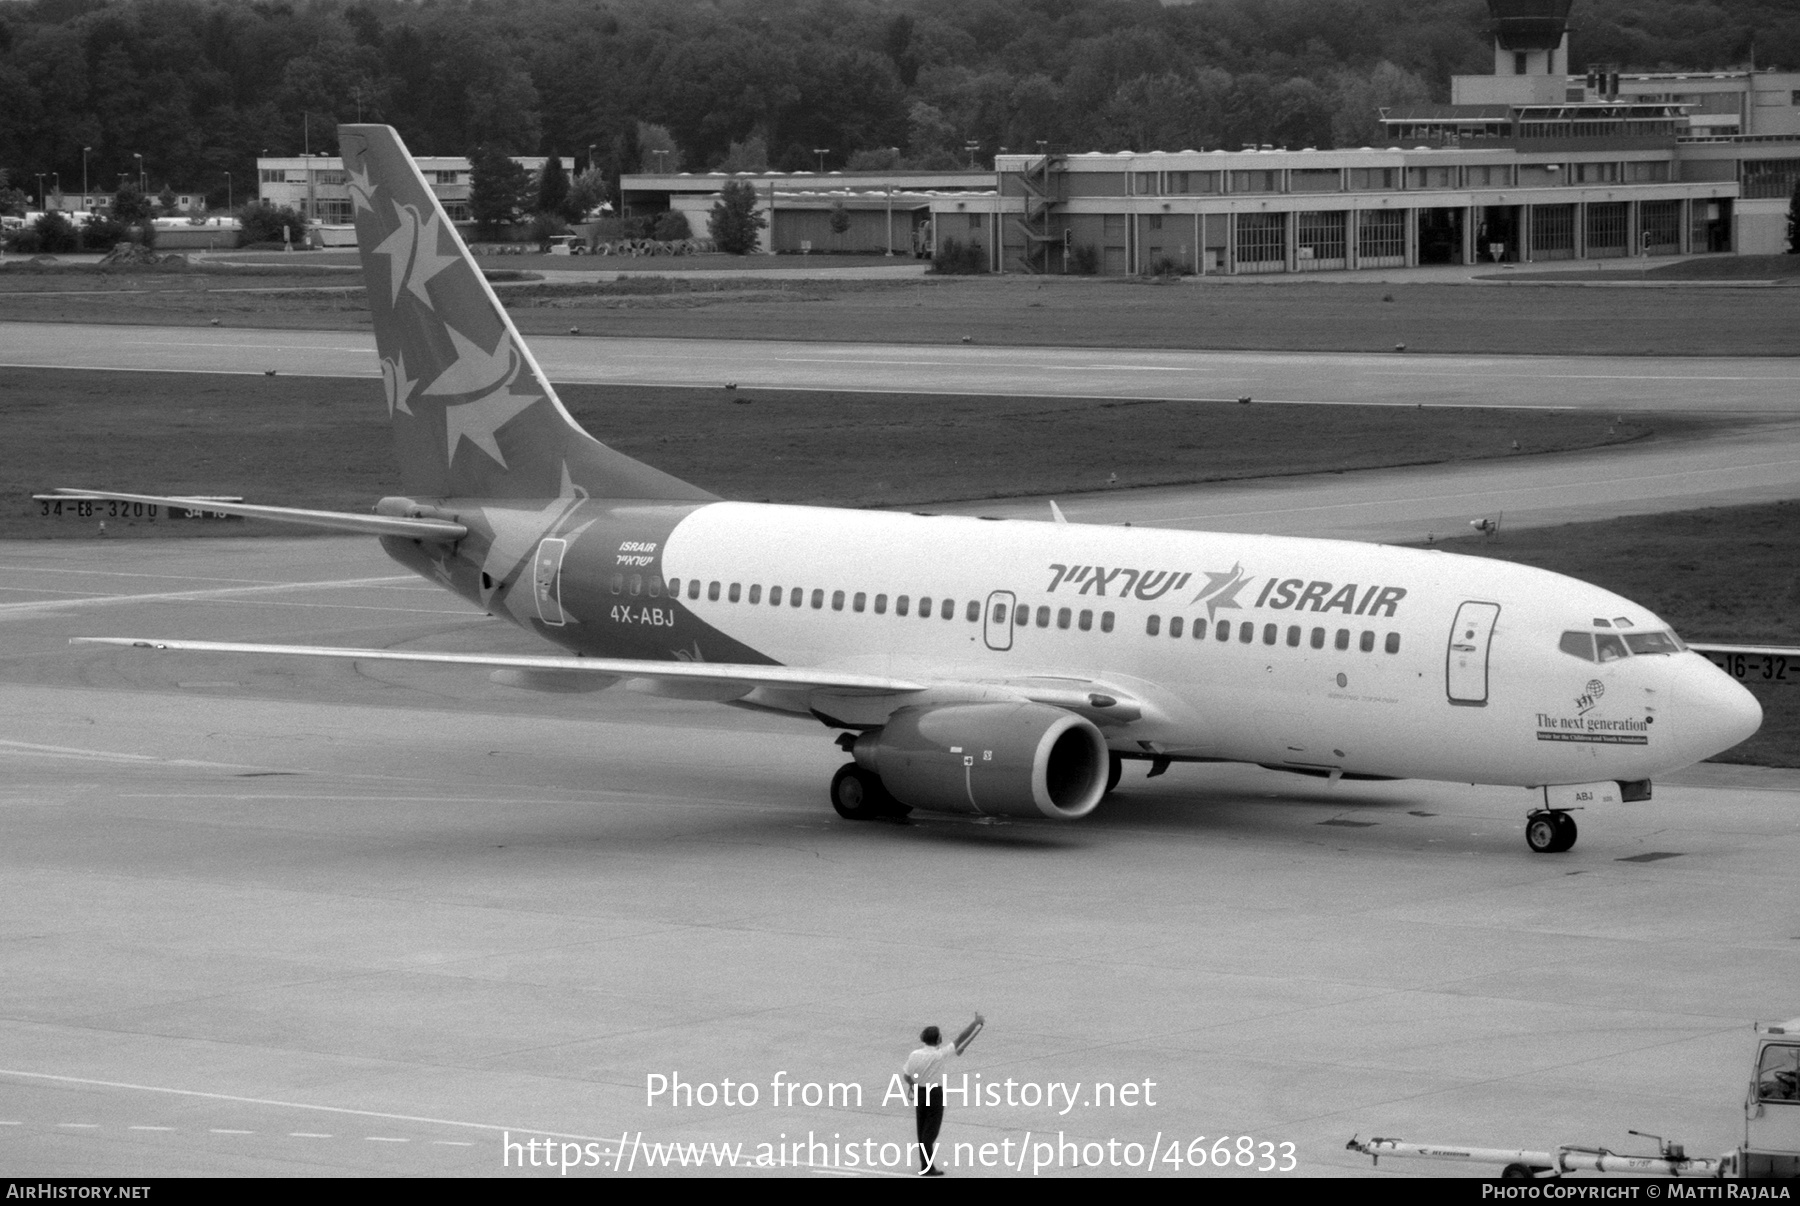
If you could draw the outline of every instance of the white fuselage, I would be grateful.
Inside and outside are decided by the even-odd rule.
[[[684,515],[654,552],[662,574],[694,617],[778,663],[955,682],[1050,680],[1114,687],[1142,705],[1136,718],[1102,725],[1111,747],[1132,753],[1246,761],[1324,772],[1526,785],[1646,779],[1708,756],[1749,736],[1761,719],[1755,700],[1699,655],[1679,650],[1600,661],[1558,647],[1565,632],[1644,634],[1667,631],[1654,614],[1611,592],[1555,574],[1502,561],[1340,541],[912,515],[719,502]],[[600,596],[572,600],[564,593],[570,622],[605,628],[607,609],[649,600]],[[611,565],[615,550],[589,547],[588,557]],[[602,524],[574,541],[609,539]],[[788,702],[819,709],[817,695]],[[705,658],[704,648],[669,653]]]

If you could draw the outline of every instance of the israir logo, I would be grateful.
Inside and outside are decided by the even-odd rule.
[[[1575,699],[1578,715],[1584,715],[1593,709],[1605,692],[1604,684],[1601,680],[1595,679],[1586,683],[1584,693]]]
[[[1237,593],[1254,580],[1243,574],[1240,564],[1234,564],[1232,570],[1226,573],[1204,572],[1208,584],[1191,600],[1194,605],[1205,601],[1209,621],[1213,618],[1217,610],[1222,608],[1241,609],[1243,605],[1237,601]]]
[[[1053,593],[1059,585],[1072,586],[1079,584],[1078,594],[1105,597],[1133,597],[1150,602],[1173,590],[1178,590],[1190,580],[1192,574],[1167,570],[1147,570],[1084,565],[1071,566],[1054,563],[1049,566],[1054,575],[1046,593]],[[1109,596],[1109,586],[1115,588]]]

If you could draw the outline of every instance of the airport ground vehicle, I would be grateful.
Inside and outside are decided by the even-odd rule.
[[[1800,1177],[1800,1017],[1777,1025],[1759,1025],[1744,1108],[1744,1131],[1742,1144],[1716,1158],[1687,1156],[1684,1146],[1641,1131],[1629,1133],[1659,1141],[1656,1156],[1623,1155],[1601,1148],[1567,1144],[1541,1151],[1411,1143],[1392,1138],[1351,1139],[1346,1148],[1370,1155],[1378,1164],[1381,1157],[1412,1157],[1502,1166],[1502,1179],[1548,1178],[1579,1171],[1682,1177],[1711,1177],[1753,1179]]]

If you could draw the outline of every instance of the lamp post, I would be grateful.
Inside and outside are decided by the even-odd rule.
[[[59,211],[62,204],[62,195],[60,185],[60,172],[53,172],[52,175],[55,190],[58,194],[59,202]]]
[[[91,209],[91,203],[88,194],[89,185],[88,174],[88,156],[91,152],[91,146],[83,146],[83,200],[82,205],[84,210]]]
[[[981,144],[975,140],[970,140],[965,143],[965,149],[968,153],[970,157],[969,164],[971,171],[975,166],[975,154],[979,149]]]
[[[657,173],[662,175],[665,171],[666,163],[667,149],[659,148],[652,148],[652,154],[656,155],[657,163]]]
[[[46,173],[36,173],[36,177],[39,187],[39,197],[40,209],[47,209],[44,187],[44,180]]]
[[[228,212],[233,211],[233,189],[232,174],[229,170],[224,172],[227,179],[228,191],[228,203],[227,208]]]
[[[143,157],[141,153],[133,153],[136,169],[136,175],[138,180],[139,192],[144,192],[146,188],[143,163]]]
[[[830,148],[813,148],[814,152],[817,157],[818,165],[818,170],[820,174],[824,174],[824,157],[828,152]]]

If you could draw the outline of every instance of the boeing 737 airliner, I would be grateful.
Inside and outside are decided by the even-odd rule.
[[[849,820],[922,810],[1068,820],[1088,815],[1117,781],[1122,759],[1149,760],[1156,775],[1175,762],[1240,761],[1337,780],[1405,777],[1528,787],[1527,841],[1536,852],[1568,850],[1577,836],[1570,809],[1648,797],[1651,779],[1736,745],[1760,727],[1757,701],[1640,605],[1577,580],[1505,562],[1347,542],[731,503],[612,450],[580,429],[565,410],[394,130],[356,124],[339,130],[404,493],[363,515],[71,490],[70,496],[186,505],[377,535],[390,555],[427,579],[562,646],[567,656],[525,657],[91,637],[148,648],[478,665],[521,687],[619,683],[650,694],[742,702],[817,718],[851,757],[830,784],[831,804]]]

